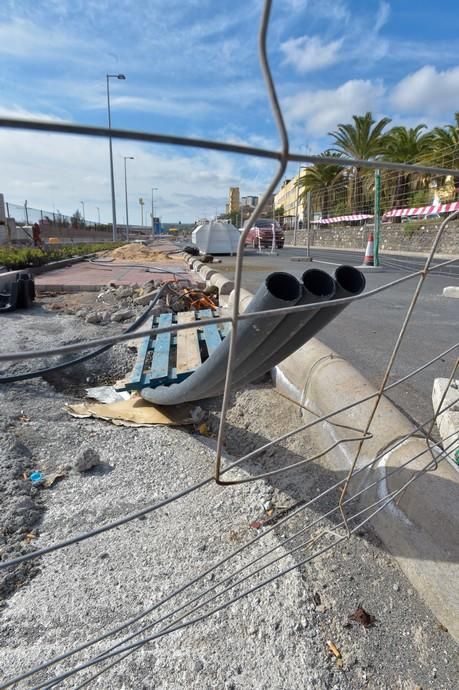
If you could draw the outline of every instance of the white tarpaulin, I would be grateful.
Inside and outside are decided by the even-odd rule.
[[[192,233],[192,243],[196,245],[202,253],[217,254],[236,254],[240,235],[239,231],[231,224],[213,220],[198,226]]]

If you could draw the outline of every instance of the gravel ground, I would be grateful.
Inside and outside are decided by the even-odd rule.
[[[454,690],[459,674],[457,646],[439,625],[369,528],[337,548],[289,573],[200,622],[150,643],[89,683],[87,687],[108,689],[234,689],[393,690]],[[212,482],[142,519],[44,557],[30,569],[18,569],[4,586],[5,604],[0,617],[0,680],[17,674],[136,615],[258,535],[266,536],[148,616],[145,621],[152,623],[232,574],[233,589],[216,600],[218,606],[285,568],[293,567],[313,552],[305,548],[288,555],[286,540],[337,503],[334,493],[276,527],[278,520],[337,480],[332,474],[314,462],[271,480],[220,488]],[[62,407],[80,395],[87,377],[94,383],[125,372],[133,355],[123,346],[68,381],[45,382],[41,379],[0,389],[0,417],[3,421],[0,466],[4,479],[0,498],[7,520],[3,532],[2,556],[55,542],[64,537],[104,523],[146,505],[153,504],[211,476],[214,438],[205,439],[187,430],[158,427],[140,429],[116,427],[98,420],[70,418]],[[262,442],[299,424],[299,409],[278,396],[266,382],[236,393],[229,413],[226,449],[229,457],[252,450]],[[28,348],[73,339],[77,325],[79,337],[94,335],[101,330],[71,316],[47,314],[37,307],[30,313],[2,318],[9,348],[20,346],[26,336]],[[315,450],[304,433],[248,462],[236,472],[242,478],[300,460]],[[22,472],[37,466],[48,472],[67,467],[68,476],[48,489],[37,489],[21,478]],[[234,571],[270,549],[284,558],[266,569],[237,584]],[[101,457],[98,465],[84,474],[71,469],[82,446],[92,447]],[[359,605],[377,619],[368,629],[348,618]],[[218,424],[218,402],[205,403],[211,435]],[[74,657],[78,663],[107,648],[119,635]],[[323,546],[336,540],[333,518],[321,523],[327,532],[318,545]],[[90,675],[85,671],[57,687],[75,688]],[[55,665],[54,673],[71,669],[70,660]],[[340,649],[341,659],[328,650],[327,640]],[[169,617],[149,630],[156,632],[171,622]],[[26,681],[16,687],[27,688],[37,684]],[[37,539],[24,540],[34,529]]]

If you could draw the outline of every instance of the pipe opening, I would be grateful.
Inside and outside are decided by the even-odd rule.
[[[331,297],[335,291],[335,282],[329,274],[322,270],[313,268],[314,269],[309,269],[303,273],[302,280],[305,289],[310,293],[318,297]]]
[[[335,280],[340,287],[352,294],[360,294],[365,287],[366,283],[365,277],[362,272],[352,266],[344,265],[338,267],[335,272]]]
[[[292,301],[300,298],[301,288],[299,281],[291,274],[283,272],[275,272],[267,276],[265,283],[268,290],[274,297],[287,301]]]

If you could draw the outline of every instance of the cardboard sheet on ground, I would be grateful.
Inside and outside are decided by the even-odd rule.
[[[70,415],[81,418],[95,417],[109,421],[116,425],[141,427],[155,425],[187,425],[193,423],[192,414],[193,406],[182,405],[178,407],[168,406],[159,407],[147,402],[137,395],[133,395],[129,400],[122,400],[107,404],[88,401],[80,404],[69,405],[65,406]]]

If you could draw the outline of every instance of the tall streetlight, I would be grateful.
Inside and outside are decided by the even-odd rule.
[[[126,226],[126,241],[129,241],[129,227],[128,206],[128,200],[127,177],[127,171],[126,160],[134,160],[134,157],[130,156],[123,156],[124,162],[124,170],[125,192],[125,204]]]
[[[154,237],[154,192],[159,190],[157,189],[159,188],[152,188],[152,199],[151,203],[152,225],[152,240]]]
[[[81,205],[82,205],[83,215],[83,225],[85,226],[86,222],[85,224],[85,206],[84,201],[80,201]]]
[[[110,135],[109,138],[110,169],[111,185],[112,209],[112,237],[113,241],[116,241],[116,205],[115,196],[114,173],[113,162],[112,139]],[[110,130],[111,128],[110,92],[109,83],[110,78],[115,78],[119,80],[125,80],[126,76],[123,74],[107,74],[106,77],[107,99],[108,117],[108,125]]]
[[[144,200],[141,196],[139,199],[139,204],[141,208],[141,225],[143,231],[144,223]]]

